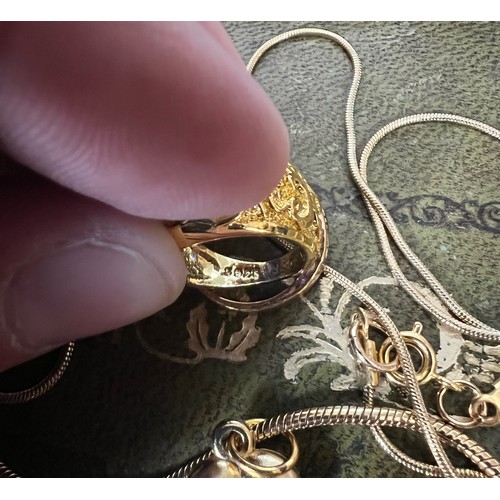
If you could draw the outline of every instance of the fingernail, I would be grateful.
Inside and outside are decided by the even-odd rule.
[[[176,298],[171,295],[179,291],[172,291],[168,285],[168,277],[161,274],[151,261],[135,250],[122,245],[93,240],[68,246],[25,265],[15,272],[5,293],[3,307],[4,318],[14,348],[28,352],[35,352],[39,349],[63,344],[69,340],[113,329],[154,313]]]

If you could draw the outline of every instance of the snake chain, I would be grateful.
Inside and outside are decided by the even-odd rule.
[[[430,476],[469,477],[500,476],[500,464],[475,442],[453,427],[429,415],[416,378],[415,369],[406,345],[399,331],[383,307],[356,285],[339,273],[324,265],[324,273],[354,295],[372,310],[390,337],[399,357],[409,396],[414,412],[373,407],[373,390],[369,387],[365,392],[365,407],[327,407],[296,412],[265,421],[256,430],[259,439],[290,430],[341,423],[368,425],[377,441],[388,454],[410,469]],[[482,340],[499,341],[500,332],[482,323],[461,308],[408,246],[399,232],[390,214],[369,186],[367,179],[367,164],[371,153],[381,139],[396,129],[413,124],[428,122],[449,122],[468,126],[500,140],[500,131],[481,122],[456,115],[440,113],[428,113],[409,116],[393,121],[374,134],[365,147],[358,164],[354,123],[355,102],[361,79],[361,65],[359,57],[348,41],[333,32],[314,28],[302,28],[283,33],[271,39],[261,46],[250,59],[247,68],[252,73],[263,54],[276,45],[288,39],[300,37],[320,37],[328,39],[340,45],[350,58],[353,69],[353,78],[347,101],[345,119],[349,165],[352,177],[362,195],[375,227],[383,253],[393,275],[401,286],[413,299],[443,323],[452,326],[461,333]],[[423,434],[434,457],[437,465],[424,464],[407,456],[391,443],[382,431],[384,425],[415,429]],[[73,348],[71,344],[64,353],[59,368],[37,386],[21,393],[0,394],[0,403],[16,403],[31,400],[49,390],[61,377],[69,362]],[[435,295],[446,308],[445,312],[437,307],[407,279],[398,264],[391,247],[391,241],[398,247],[407,260],[427,283]],[[456,469],[451,463],[442,446],[442,441],[456,448],[477,465],[481,472],[464,469]],[[0,477],[16,477],[15,473],[0,461]]]
[[[500,140],[500,131],[481,122],[456,115],[441,113],[428,113],[409,116],[391,122],[376,133],[368,142],[364,149],[359,164],[357,159],[354,120],[355,102],[361,79],[361,63],[358,55],[349,42],[342,37],[327,30],[312,28],[302,28],[283,33],[269,40],[256,51],[246,67],[251,73],[265,52],[279,43],[292,38],[312,36],[326,38],[340,45],[350,58],[353,69],[353,77],[346,104],[345,122],[347,137],[348,161],[352,177],[362,195],[375,227],[383,253],[393,275],[401,286],[413,299],[443,323],[452,326],[463,334],[483,340],[500,340],[500,332],[482,323],[464,310],[456,302],[408,246],[399,232],[391,216],[385,207],[367,183],[367,167],[369,156],[379,141],[389,133],[399,128],[413,124],[428,122],[449,122],[469,126]],[[334,281],[349,289],[375,312],[388,333],[398,354],[406,380],[408,392],[425,438],[442,474],[446,476],[453,476],[457,474],[444,451],[426,408],[422,395],[415,377],[415,370],[407,348],[397,328],[380,305],[335,271],[325,266],[325,271]],[[389,237],[429,286],[445,307],[446,311],[439,309],[408,280],[399,266],[392,250]],[[379,428],[374,432],[379,441],[385,443],[386,448],[390,450],[390,444],[383,438]]]

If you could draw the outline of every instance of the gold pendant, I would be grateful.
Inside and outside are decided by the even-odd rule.
[[[297,478],[299,476],[296,470],[292,468],[282,473],[276,474],[268,473],[256,470],[252,470],[249,467],[241,468],[235,463],[227,460],[222,460],[215,457],[211,457],[201,463],[200,466],[188,477],[197,478],[271,478]],[[255,449],[250,455],[246,457],[247,461],[256,466],[274,469],[286,462],[286,458],[277,452],[269,449]]]

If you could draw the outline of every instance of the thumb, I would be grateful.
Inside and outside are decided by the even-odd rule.
[[[0,187],[0,234],[4,235],[0,247],[0,371],[4,370],[73,340],[116,328],[150,315],[174,301],[181,292],[185,283],[185,268],[182,255],[168,232],[160,222],[135,217],[42,180],[32,179],[4,181]]]

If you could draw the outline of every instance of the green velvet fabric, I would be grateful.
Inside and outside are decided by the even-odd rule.
[[[353,364],[345,349],[345,327],[357,302],[342,295],[345,291],[323,279],[303,298],[271,311],[254,314],[231,313],[209,302],[196,290],[187,290],[173,306],[141,322],[77,344],[74,359],[62,381],[49,394],[29,404],[0,408],[0,457],[24,476],[161,476],[207,448],[212,429],[221,419],[267,417],[310,406],[363,403]],[[366,211],[348,173],[343,112],[352,75],[350,62],[340,47],[321,39],[292,40],[269,52],[254,74],[281,111],[290,132],[291,159],[315,189],[327,214],[331,241],[327,263],[357,283],[365,280],[366,288],[390,313],[402,330],[410,330],[417,319],[424,324],[424,333],[436,349],[441,372],[451,377],[465,377],[486,390],[500,375],[500,350],[491,345],[464,339],[442,327],[388,279],[390,275]],[[478,132],[446,123],[411,126],[390,135],[376,148],[368,168],[369,181],[389,209],[409,245],[465,309],[492,326],[500,328],[499,263],[500,224],[499,163],[500,144]],[[464,115],[497,126],[500,83],[500,25],[496,23],[323,22],[313,23],[258,22],[229,22],[224,24],[245,62],[267,38],[291,28],[307,26],[325,27],[344,36],[358,52],[364,69],[355,114],[359,150],[382,125],[405,115],[424,112],[448,112]],[[298,432],[301,454],[298,469],[303,477],[411,477],[417,475],[388,458],[365,428],[346,425]],[[418,434],[391,431],[390,436],[412,456],[428,460],[428,452]],[[500,455],[499,429],[485,428],[469,433],[494,454]],[[399,394],[383,390],[381,404],[405,404]],[[46,368],[32,365],[19,368],[16,376],[23,377]],[[435,387],[424,388],[430,407],[434,408]]]

